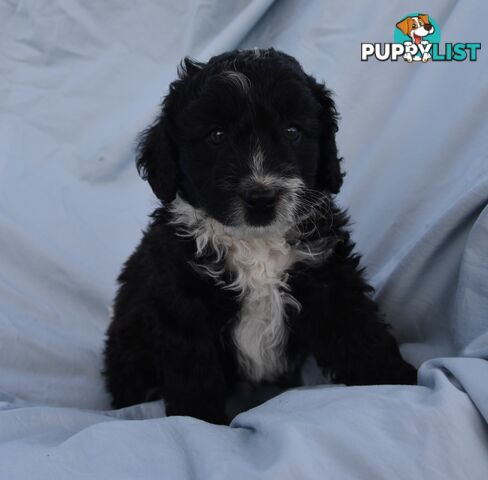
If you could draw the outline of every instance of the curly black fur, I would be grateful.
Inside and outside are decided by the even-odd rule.
[[[137,166],[163,204],[153,215],[153,219],[140,244],[123,268],[105,349],[105,379],[116,408],[156,399],[164,398],[168,415],[188,415],[217,423],[226,423],[225,403],[238,381],[245,380],[230,333],[238,317],[243,300],[237,293],[224,287],[233,281],[233,272],[225,267],[225,259],[219,259],[224,270],[219,282],[191,266],[196,256],[195,238],[180,235],[170,207],[176,196],[224,225],[234,222],[230,207],[241,192],[238,183],[249,175],[249,156],[254,144],[259,141],[265,158],[266,168],[279,175],[299,177],[315,200],[320,191],[325,206],[314,216],[303,215],[297,222],[291,242],[313,244],[327,238],[332,249],[326,259],[317,262],[297,261],[286,272],[289,291],[301,306],[300,310],[287,306],[286,325],[288,336],[284,352],[289,368],[274,381],[285,382],[291,378],[307,354],[314,354],[318,364],[336,382],[352,385],[392,383],[416,383],[416,370],[402,359],[397,344],[371,296],[372,288],[365,281],[347,229],[347,216],[334,205],[331,194],[339,192],[343,177],[336,147],[337,114],[329,91],[304,72],[296,60],[286,54],[270,49],[265,51],[235,51],[215,57],[205,64],[185,59],[163,103],[160,118],[141,136]],[[208,135],[217,128],[227,133],[225,146],[209,144]],[[250,85],[227,81],[223,72],[241,72]],[[291,141],[281,134],[286,125],[298,126],[300,137]],[[208,249],[200,259],[213,255]]]

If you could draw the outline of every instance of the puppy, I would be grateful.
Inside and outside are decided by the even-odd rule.
[[[347,227],[348,218],[333,202],[343,180],[336,144],[337,113],[329,90],[305,73],[295,58],[272,49],[223,53],[204,64],[185,58],[153,125],[142,134],[136,166],[161,202],[139,246],[123,267],[105,347],[105,378],[115,409],[158,398],[165,401],[167,415],[190,415],[213,423],[228,423],[224,405],[238,382],[293,384],[306,357],[312,353],[321,369],[336,382],[351,385],[416,383],[416,370],[402,359],[396,342],[371,298],[372,288],[365,281]]]
[[[424,14],[419,14],[416,16],[408,17],[396,24],[396,27],[400,29],[404,35],[410,36],[412,42],[405,42],[405,44],[426,45],[430,43],[426,40],[424,40],[424,37],[432,34],[436,30],[430,22],[428,15]],[[407,53],[404,55],[404,59],[409,62],[416,61],[421,61],[426,62],[431,58],[431,54],[427,52],[424,52],[421,57],[413,57],[411,53]]]

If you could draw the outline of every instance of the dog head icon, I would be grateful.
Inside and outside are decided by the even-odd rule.
[[[419,14],[416,16],[411,16],[404,19],[396,24],[396,27],[400,29],[402,33],[410,37],[413,43],[418,44],[422,42],[424,37],[433,33],[435,30],[434,26],[430,22],[428,14]]]

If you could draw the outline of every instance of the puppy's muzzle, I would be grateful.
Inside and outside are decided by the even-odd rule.
[[[278,200],[278,190],[273,188],[265,187],[256,187],[247,190],[243,192],[241,196],[245,205],[250,209],[255,210],[263,210],[271,208],[275,206]]]

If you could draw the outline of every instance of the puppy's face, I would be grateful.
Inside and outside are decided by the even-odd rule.
[[[173,199],[177,193],[194,206],[227,225],[257,227],[293,224],[300,215],[306,214],[306,205],[319,194],[337,193],[342,180],[334,137],[337,128],[335,108],[327,90],[304,72],[293,58],[273,50],[232,52],[215,57],[206,64],[199,64],[186,60],[180,72],[180,78],[171,85],[169,94],[164,101],[161,117],[143,136],[140,147],[139,167],[149,180],[153,189],[160,199],[167,202]]]

